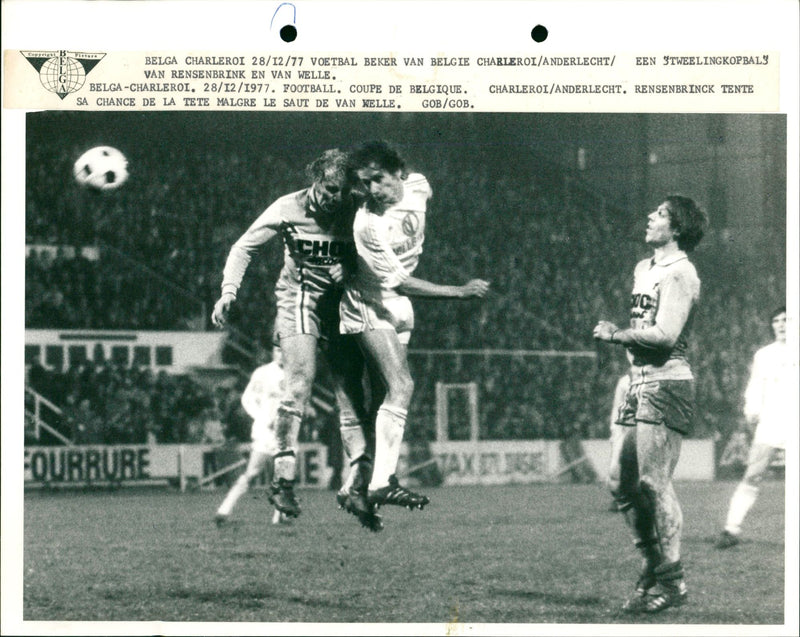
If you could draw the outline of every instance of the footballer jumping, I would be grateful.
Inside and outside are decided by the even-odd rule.
[[[447,298],[478,298],[486,295],[490,283],[476,278],[461,286],[438,285],[411,276],[418,264],[424,241],[427,203],[432,193],[427,179],[419,173],[405,174],[405,164],[397,152],[382,141],[366,142],[353,152],[351,158],[356,186],[365,198],[355,215],[353,232],[358,258],[354,275],[348,279],[340,307],[342,334],[354,334],[385,386],[385,394],[375,417],[375,455],[371,478],[366,475],[368,453],[365,437],[354,427],[342,427],[343,442],[353,469],[338,497],[365,504],[371,509],[387,504],[421,509],[429,502],[429,498],[399,485],[395,473],[414,384],[408,365],[407,347],[414,325],[414,312],[408,295]]]
[[[348,188],[348,154],[336,149],[326,151],[306,168],[312,183],[310,187],[281,197],[265,210],[231,248],[224,267],[220,298],[215,305],[212,318],[215,325],[224,327],[247,268],[252,258],[263,245],[279,235],[284,245],[284,262],[275,287],[277,310],[275,329],[282,352],[285,374],[285,385],[276,416],[276,450],[270,500],[278,510],[290,517],[297,517],[301,510],[294,491],[296,476],[296,448],[301,421],[310,396],[316,373],[317,344],[320,339],[328,339],[328,356],[341,408],[360,413],[363,408],[363,390],[360,383],[363,359],[352,339],[342,339],[338,333],[338,305],[342,290],[341,283],[348,260],[354,260],[352,229],[355,207]],[[353,405],[341,405],[349,397],[353,397]]]

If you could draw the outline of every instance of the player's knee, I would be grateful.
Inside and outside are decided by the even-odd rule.
[[[742,481],[753,487],[756,487],[762,483],[769,469],[769,463],[762,460],[757,462],[750,462],[747,467]]]
[[[655,502],[662,490],[663,490],[656,480],[652,476],[646,475],[642,475],[638,484],[639,490],[650,502]]]
[[[306,372],[302,370],[297,370],[292,374],[287,376],[285,381],[286,385],[285,394],[286,397],[283,402],[290,402],[296,405],[304,405],[311,393],[314,379]]]
[[[756,471],[752,472],[748,471],[745,474],[742,480],[746,485],[753,488],[758,489],[763,481],[765,472],[760,471]]]
[[[395,376],[389,383],[389,387],[386,401],[391,400],[392,404],[405,407],[409,406],[414,390],[414,382],[410,374],[403,373]]]

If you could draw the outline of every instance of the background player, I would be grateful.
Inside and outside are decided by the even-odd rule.
[[[707,222],[705,214],[691,198],[670,195],[648,218],[646,242],[653,250],[653,257],[639,262],[635,268],[629,328],[622,328],[602,319],[593,330],[597,340],[624,345],[632,353],[631,384],[616,426],[625,429],[614,436],[610,476],[612,492],[633,533],[635,544],[644,557],[643,569],[633,596],[622,606],[626,611],[651,613],[682,604],[687,599],[680,553],[682,513],[671,480],[679,456],[683,436],[690,432],[694,409],[694,380],[687,356],[693,313],[700,294],[700,280],[686,253],[693,250],[702,238]]]
[[[354,275],[348,279],[340,308],[342,333],[355,335],[383,383],[385,392],[375,418],[375,455],[371,478],[367,486],[361,481],[347,480],[348,502],[373,508],[387,503],[420,509],[430,501],[398,484],[395,473],[414,384],[408,367],[407,347],[414,324],[413,308],[407,295],[449,298],[467,298],[484,297],[490,285],[484,280],[472,280],[462,286],[439,285],[411,277],[423,248],[427,202],[432,193],[426,177],[416,173],[405,176],[404,160],[384,142],[366,142],[351,155],[354,177],[366,200],[355,215],[353,230],[358,259]],[[366,440],[355,429],[346,432],[343,427],[343,442],[352,463],[367,454]]]
[[[248,491],[250,483],[267,468],[272,477],[272,460],[277,448],[275,432],[275,421],[279,403],[284,391],[284,372],[282,367],[280,347],[273,347],[271,362],[255,369],[241,397],[242,406],[253,420],[251,431],[251,449],[246,470],[237,480],[231,488],[216,512],[215,521],[220,526],[227,522],[238,500]],[[290,518],[275,508],[273,523],[290,522]]]
[[[740,543],[741,528],[745,518],[758,497],[759,486],[765,475],[776,452],[786,448],[786,416],[785,401],[795,394],[790,384],[790,361],[786,338],[786,307],[780,307],[771,314],[771,325],[774,335],[774,342],[758,350],[754,356],[750,377],[745,393],[744,413],[748,426],[756,428],[749,452],[744,477],[737,486],[731,498],[725,526],[716,544],[718,549],[728,549]]]
[[[328,357],[341,409],[359,413],[363,404],[363,390],[360,383],[363,359],[356,345],[338,337],[338,305],[342,290],[343,266],[349,259],[354,262],[352,224],[355,207],[348,190],[348,157],[344,152],[334,149],[326,151],[306,168],[312,183],[311,187],[281,197],[265,210],[231,248],[224,267],[221,296],[215,305],[212,318],[215,325],[224,326],[246,270],[253,256],[262,246],[280,233],[284,244],[284,262],[275,287],[277,306],[275,329],[281,346],[285,373],[285,386],[276,417],[276,451],[270,501],[283,513],[296,518],[301,511],[294,492],[296,473],[296,447],[301,421],[310,396],[316,373],[317,342],[322,338],[329,339]],[[340,404],[351,395],[354,406]]]

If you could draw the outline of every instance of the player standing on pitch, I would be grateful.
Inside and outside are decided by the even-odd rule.
[[[795,395],[790,383],[790,361],[788,348],[786,344],[786,307],[779,307],[770,317],[775,341],[755,352],[749,381],[745,393],[744,415],[749,426],[756,428],[748,455],[747,467],[743,478],[736,488],[731,498],[725,526],[716,544],[717,549],[728,549],[740,543],[741,525],[758,496],[760,484],[766,474],[775,453],[786,446],[786,401]]]
[[[236,481],[217,510],[215,520],[218,526],[224,525],[228,520],[238,500],[248,491],[250,483],[268,466],[272,474],[272,459],[277,450],[277,443],[275,433],[275,423],[279,402],[284,392],[284,375],[280,350],[276,345],[273,349],[272,361],[255,369],[241,397],[242,406],[253,420],[251,431],[251,448],[246,470]],[[275,508],[273,524],[291,522],[290,518]]]
[[[358,258],[354,275],[348,279],[340,308],[342,334],[354,334],[383,383],[385,394],[375,416],[375,452],[371,478],[369,474],[369,452],[363,429],[342,421],[343,444],[351,464],[351,472],[337,498],[349,511],[374,510],[380,505],[389,504],[421,509],[430,501],[426,496],[415,493],[400,485],[395,476],[406,420],[414,385],[408,366],[407,347],[414,324],[413,308],[407,295],[446,298],[474,298],[486,296],[489,286],[488,282],[476,279],[461,286],[438,285],[412,277],[422,251],[428,199],[433,195],[427,180],[422,174],[405,175],[404,160],[384,142],[366,142],[353,152],[351,157],[356,185],[365,199],[355,216],[353,231]]]
[[[634,284],[631,298],[630,327],[622,328],[602,319],[593,330],[594,339],[625,346],[633,356],[630,386],[615,427],[624,428],[614,437],[609,478],[617,504],[633,534],[635,545],[644,558],[643,567],[633,595],[622,605],[625,611],[652,613],[683,604],[687,595],[680,555],[682,512],[671,481],[679,456],[683,436],[690,432],[694,411],[695,384],[687,353],[693,314],[700,295],[700,281],[688,255],[702,239],[708,218],[691,198],[671,195],[649,215],[645,241],[653,250],[653,257],[639,262],[634,271]]]
[[[277,509],[291,517],[297,517],[301,510],[294,491],[296,476],[296,448],[301,421],[315,380],[317,345],[320,339],[328,340],[326,350],[335,384],[340,408],[363,417],[363,389],[361,385],[363,359],[353,339],[342,339],[338,333],[338,307],[342,289],[341,283],[348,260],[354,263],[355,253],[352,237],[352,227],[355,205],[348,190],[348,157],[344,152],[335,149],[326,151],[306,168],[312,183],[311,187],[281,197],[265,210],[231,248],[224,267],[221,296],[215,305],[212,317],[215,326],[224,326],[242,280],[253,255],[266,243],[280,234],[284,244],[284,262],[275,287],[277,306],[275,329],[282,352],[285,375],[285,388],[277,412],[275,431],[277,446],[270,500]],[[349,397],[353,398],[352,405],[342,404]]]

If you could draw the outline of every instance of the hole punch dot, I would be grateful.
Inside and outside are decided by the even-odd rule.
[[[297,35],[297,29],[292,25],[286,25],[281,28],[279,33],[281,38],[284,42],[292,42],[296,39]]]
[[[539,43],[543,42],[548,36],[548,32],[547,28],[541,25],[537,25],[532,29],[531,34],[532,39],[536,42]]]

